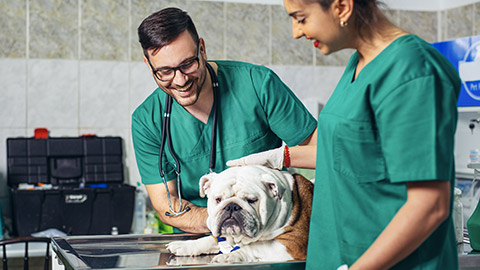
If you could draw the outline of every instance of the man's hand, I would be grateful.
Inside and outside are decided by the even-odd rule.
[[[262,165],[270,168],[275,169],[281,170],[284,166],[284,152],[285,146],[280,147],[275,149],[270,150],[249,155],[238,159],[227,161],[226,165],[230,167],[238,166],[253,165]]]

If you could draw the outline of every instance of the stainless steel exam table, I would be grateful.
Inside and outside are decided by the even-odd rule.
[[[165,245],[170,241],[194,239],[204,236],[200,234],[155,234],[153,235],[121,235],[111,236],[107,235],[99,236],[79,236],[57,237],[52,238],[53,261],[53,270],[60,269],[164,269],[247,269],[251,270],[258,269],[305,269],[305,261],[293,261],[283,262],[261,263],[223,264],[208,264],[214,255],[190,257],[176,257],[172,255],[166,250]]]
[[[67,269],[179,269],[243,269],[247,270],[264,269],[305,269],[305,261],[297,261],[262,263],[222,264],[208,264],[214,255],[191,257],[175,257],[166,250],[165,245],[170,241],[195,239],[204,236],[200,234],[155,234],[153,235],[79,236],[56,237],[52,238],[52,270]],[[480,269],[480,254],[472,250],[467,242],[458,246],[459,262],[459,270],[465,270]]]

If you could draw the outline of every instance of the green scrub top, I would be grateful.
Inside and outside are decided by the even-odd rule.
[[[353,54],[336,89],[320,114],[318,121],[316,178],[307,257],[307,269],[334,269],[343,264],[352,265],[367,249],[388,224],[407,199],[406,181],[442,180],[451,182],[453,193],[454,177],[454,136],[457,119],[456,103],[460,87],[460,81],[456,70],[438,51],[416,36],[406,35],[395,40],[374,59],[364,67],[357,78],[353,80],[358,57],[357,51]],[[458,261],[453,223],[451,215],[419,248],[392,269],[457,269]]]
[[[254,153],[280,147],[283,141],[289,145],[297,145],[309,137],[316,127],[317,122],[291,90],[282,82],[274,72],[265,67],[246,63],[230,61],[215,61],[218,66],[217,74],[219,83],[217,121],[217,131],[215,172],[220,172],[227,168],[226,161]],[[194,117],[177,103],[173,101],[171,116],[171,132],[173,147],[181,165],[181,190],[183,198],[199,206],[206,206],[206,199],[199,196],[199,178],[209,171],[212,123],[213,112],[205,124]],[[159,152],[165,99],[166,95],[161,89],[157,89],[136,109],[132,116],[132,136],[137,164],[144,185],[162,183],[159,171]],[[175,163],[167,147],[165,147],[163,165],[167,181],[177,179],[174,170]]]

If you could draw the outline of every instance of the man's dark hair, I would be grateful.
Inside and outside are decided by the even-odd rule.
[[[184,11],[178,8],[170,7],[171,8],[166,8],[152,14],[143,20],[143,21],[138,28],[139,41],[143,49],[145,57],[148,57],[148,50],[155,49],[159,49],[175,40],[178,36],[186,30],[189,32],[192,37],[195,44],[198,44],[199,37],[194,24],[190,16]]]

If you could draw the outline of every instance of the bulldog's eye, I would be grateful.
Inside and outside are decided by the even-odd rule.
[[[223,200],[220,198],[216,198],[215,200],[217,204],[221,202]]]
[[[246,200],[249,204],[253,204],[257,202],[259,200],[256,198],[252,198],[254,199],[250,198],[247,198]]]

